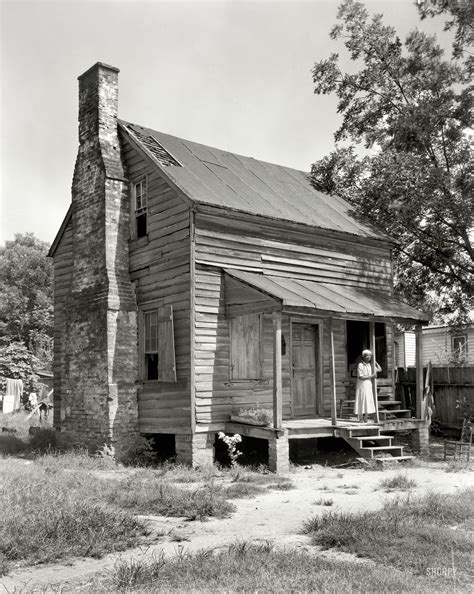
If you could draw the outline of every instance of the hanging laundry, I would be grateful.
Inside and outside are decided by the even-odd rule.
[[[22,397],[23,393],[23,381],[20,379],[6,379],[6,393],[4,398],[3,407],[3,412],[12,412],[19,409],[21,406]]]

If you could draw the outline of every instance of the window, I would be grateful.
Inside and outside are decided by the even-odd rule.
[[[460,334],[452,336],[452,352],[454,356],[460,359],[464,359],[467,355],[468,341],[467,334]]]
[[[172,306],[165,306],[147,309],[142,315],[142,334],[143,338],[141,358],[143,367],[142,375],[142,379],[146,381],[157,380],[167,382],[176,382],[175,352],[174,343],[173,314]]]
[[[231,379],[236,380],[242,380],[261,379],[263,375],[262,334],[262,316],[259,314],[253,314],[235,317],[231,319],[230,324],[231,352]]]
[[[139,182],[134,184],[134,194],[135,216],[135,233],[137,238],[146,236],[147,232],[147,206],[148,202],[147,189],[147,179],[146,177]]]
[[[347,369],[351,372],[356,369],[359,358],[364,349],[370,349],[370,326],[369,322],[361,321],[346,321],[347,353]],[[378,377],[388,378],[387,359],[387,349],[386,332],[385,323],[374,323],[375,343],[375,358],[383,370]]]

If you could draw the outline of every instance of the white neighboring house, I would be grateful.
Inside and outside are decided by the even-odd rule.
[[[424,366],[431,361],[433,365],[474,365],[474,312],[471,312],[471,324],[457,331],[446,325],[434,325],[423,328],[423,346],[422,361]],[[396,367],[410,367],[415,366],[415,332],[409,331],[395,334],[394,340],[395,344],[394,354]]]

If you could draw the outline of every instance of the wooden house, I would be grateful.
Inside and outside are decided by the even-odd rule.
[[[462,327],[451,327],[447,325],[430,325],[423,328],[423,349],[422,360],[424,367],[430,362],[435,366],[458,365],[474,365],[474,313],[471,312],[470,321]],[[397,354],[397,365],[401,367],[415,366],[415,348],[416,338],[413,330],[396,334]]]
[[[71,438],[100,443],[108,440],[119,449],[132,435],[174,434],[177,457],[194,465],[212,461],[217,431],[237,432],[262,439],[262,447],[268,446],[270,467],[283,472],[288,466],[288,441],[295,438],[341,436],[367,456],[380,451],[400,457],[402,453],[379,429],[413,430],[416,444],[422,449],[427,447],[427,425],[422,412],[422,376],[418,378],[418,405],[415,418],[393,400],[393,325],[398,322],[417,326],[417,358],[421,357],[421,326],[427,316],[394,298],[391,253],[394,241],[354,216],[348,203],[314,190],[306,173],[198,144],[117,119],[118,70],[99,62],[79,78],[79,150],[73,182],[71,207],[51,248],[55,271],[55,426]],[[354,365],[363,348],[371,347],[383,369],[377,384],[381,404],[378,422],[364,428],[350,420]],[[231,421],[232,414],[254,409],[270,409],[274,415],[269,427]]]

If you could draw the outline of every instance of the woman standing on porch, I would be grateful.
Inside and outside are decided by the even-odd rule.
[[[376,412],[372,385],[372,379],[376,377],[378,373],[382,371],[381,367],[375,361],[375,373],[372,373],[372,366],[371,364],[372,354],[370,350],[364,350],[362,353],[362,360],[357,367],[357,373],[356,392],[354,414],[356,414],[360,422],[367,422],[367,416]]]

